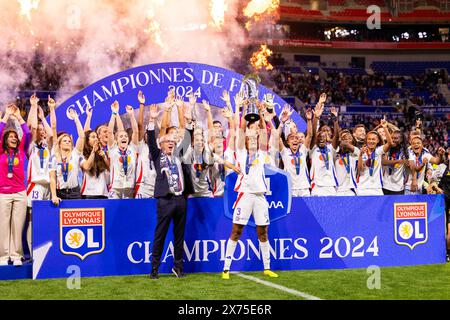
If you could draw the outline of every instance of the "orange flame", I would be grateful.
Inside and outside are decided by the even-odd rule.
[[[252,54],[252,57],[250,58],[250,62],[253,67],[257,70],[264,68],[267,70],[272,70],[273,66],[271,65],[267,59],[267,58],[271,56],[273,52],[266,46],[268,45],[261,45],[260,49]]]
[[[257,22],[263,14],[270,14],[276,11],[278,8],[280,4],[280,0],[251,0],[244,9],[243,12],[245,16],[249,18],[254,18]]]

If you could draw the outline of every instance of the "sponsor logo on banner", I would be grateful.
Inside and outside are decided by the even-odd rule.
[[[416,246],[427,242],[428,238],[428,223],[427,202],[421,203],[394,203],[394,218],[395,242],[400,245],[408,246],[411,250]]]
[[[83,260],[89,255],[101,253],[104,249],[105,245],[105,221],[104,208],[79,208],[75,209],[60,209],[60,249],[63,254],[76,256]]]
[[[265,165],[265,181],[268,191],[265,196],[268,204],[269,212],[269,221],[272,222],[283,218],[289,214],[291,209],[291,183],[290,176],[283,170],[269,165]],[[233,220],[234,206],[237,200],[241,201],[238,197],[238,193],[234,189],[235,184],[238,177],[236,173],[231,173],[226,178],[224,197],[224,212],[226,217]],[[256,226],[252,215],[248,221],[248,226],[256,227]],[[240,208],[236,206],[237,213],[235,221],[239,221]]]

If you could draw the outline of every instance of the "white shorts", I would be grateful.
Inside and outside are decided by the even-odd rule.
[[[354,190],[355,189],[343,189],[343,190],[338,188],[337,193],[336,191],[336,196],[356,196],[356,194]]]
[[[265,226],[270,224],[269,215],[268,208],[269,210],[269,205],[266,199],[264,194],[239,193],[236,201],[233,206],[234,210],[233,217],[233,223],[241,225],[247,225],[249,219],[252,214],[256,225],[259,226]]]
[[[317,185],[312,189],[311,196],[336,196],[336,189],[335,187],[331,187],[317,186]]]
[[[144,184],[137,184],[136,187],[137,192],[136,193],[135,198],[138,199],[144,199],[153,198],[154,196],[154,186],[152,186]]]
[[[311,195],[310,192],[309,188],[304,188],[306,189],[300,189],[292,190],[292,197],[309,197]]]
[[[111,189],[111,191],[109,193],[109,199],[130,199],[134,198],[134,188],[126,188],[122,189]]]
[[[30,183],[32,184],[28,185],[27,192],[27,206],[31,208],[32,206],[32,201],[37,200],[50,200],[51,196],[50,187],[49,185],[45,185]]]
[[[378,188],[374,188],[370,189],[357,189],[357,195],[360,196],[375,196],[384,195],[384,194],[381,188],[377,189]]]

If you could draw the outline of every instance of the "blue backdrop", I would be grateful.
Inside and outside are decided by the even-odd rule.
[[[272,222],[269,228],[269,234],[272,257],[272,270],[283,270],[361,268],[371,265],[386,266],[398,266],[439,263],[445,263],[445,225],[443,196],[425,195],[421,196],[339,197],[293,198],[290,213]],[[63,201],[59,208],[46,201],[33,202],[34,278],[68,277],[67,266],[76,265],[80,267],[81,276],[97,276],[143,274],[149,273],[150,269],[152,241],[156,220],[156,199],[138,200],[99,200]],[[219,198],[213,199],[189,199],[185,243],[185,272],[218,272],[222,270],[226,244],[233,222],[224,212],[224,200]],[[244,232],[235,253],[231,271],[263,270],[255,227],[247,226]],[[103,251],[86,256],[83,261],[79,256],[62,253],[61,246],[67,251],[67,230],[62,233],[62,225],[67,226],[69,222],[60,218],[66,208],[82,208],[80,215],[86,218],[80,227],[73,223],[72,227],[82,231],[83,245],[78,249],[84,254],[86,250]],[[172,247],[172,229],[170,228],[164,251],[160,272],[169,273],[173,260]],[[104,209],[104,220],[90,221],[88,217],[99,216],[98,209]],[[402,223],[395,214],[395,204],[402,206]],[[86,231],[90,226],[94,229],[90,234]],[[89,243],[94,249],[86,249]],[[96,215],[89,214],[95,211]]]

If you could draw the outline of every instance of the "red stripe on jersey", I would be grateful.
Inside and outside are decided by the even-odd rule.
[[[34,188],[35,187],[35,183],[31,183],[28,185],[27,192],[27,196],[29,195]]]
[[[29,185],[31,181],[32,173],[32,161],[28,162],[30,163],[28,175],[28,179],[27,184]]]
[[[242,193],[239,193],[239,194],[235,202],[236,203],[234,203],[232,208],[234,209],[237,205],[240,200],[244,194],[245,193],[240,192]]]
[[[238,186],[236,187],[234,191],[238,191],[242,183],[242,181],[244,177],[244,175],[242,175]]]
[[[83,176],[83,181],[81,190],[81,194],[83,194],[85,190],[87,178],[86,180],[86,174],[87,174],[86,172]]]

